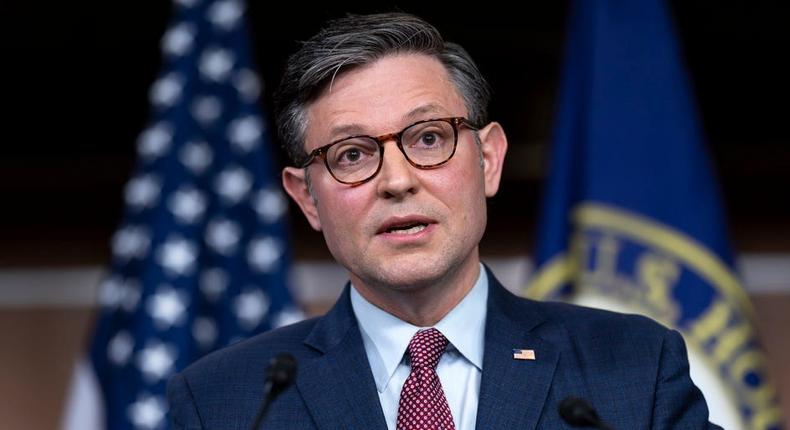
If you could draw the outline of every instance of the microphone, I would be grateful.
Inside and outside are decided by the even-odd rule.
[[[257,413],[254,421],[251,430],[257,430],[267,411],[270,404],[279,393],[293,382],[296,372],[296,360],[291,354],[285,353],[281,353],[271,359],[267,368],[266,373],[264,389],[264,398]]]
[[[559,403],[558,411],[563,420],[572,427],[593,427],[602,430],[612,430],[614,429],[601,420],[598,416],[596,411],[588,402],[583,399],[574,397],[567,397]]]

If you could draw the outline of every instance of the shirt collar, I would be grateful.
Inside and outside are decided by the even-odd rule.
[[[352,287],[350,296],[353,311],[358,321],[364,344],[376,385],[379,392],[384,392],[397,367],[402,360],[412,338],[418,331],[428,327],[418,327],[403,321],[370,303]],[[435,326],[449,341],[448,351],[454,349],[478,369],[482,370],[486,305],[488,293],[488,278],[481,263],[478,279],[470,292],[442,319]]]

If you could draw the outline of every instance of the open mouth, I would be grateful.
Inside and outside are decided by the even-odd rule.
[[[417,234],[430,227],[435,221],[427,217],[416,215],[410,215],[412,216],[396,217],[392,217],[385,222],[379,229],[377,233],[379,234],[402,235],[404,236]]]
[[[391,226],[385,230],[386,233],[395,234],[406,235],[411,234],[415,234],[423,230],[427,227],[427,223],[409,223],[407,224]]]

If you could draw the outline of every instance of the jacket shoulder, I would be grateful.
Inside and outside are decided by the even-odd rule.
[[[563,326],[572,333],[606,333],[615,332],[625,334],[637,334],[643,336],[654,336],[663,337],[670,329],[645,316],[636,314],[629,314],[559,302],[541,302],[537,305],[548,320]]]
[[[248,370],[251,363],[259,363],[268,364],[269,359],[281,353],[290,353],[297,359],[315,356],[314,351],[302,343],[314,326],[318,318],[314,318],[265,332],[213,352],[196,361],[183,370],[183,374],[189,379],[196,377],[217,374],[227,377],[242,370]]]
[[[303,343],[319,319],[311,319],[288,326],[268,331],[209,354],[190,365],[180,373],[173,375],[169,381],[167,389],[172,421],[176,428],[239,428],[240,423],[248,427],[260,405],[262,397],[266,370],[272,357],[282,353],[291,353],[298,362],[315,356],[319,353]],[[294,407],[300,403],[293,384],[280,394],[279,401]],[[297,415],[303,419],[309,419],[302,409]],[[295,425],[300,428],[307,428],[308,421]]]
[[[563,303],[541,302],[537,307],[543,315],[545,323],[541,327],[537,327],[537,333],[547,339],[564,351],[564,357],[592,374],[607,375],[614,380],[625,380],[634,379],[632,372],[639,372],[646,382],[656,376],[662,365],[662,356],[670,352],[681,361],[686,362],[686,351],[680,334],[643,315],[627,314]]]

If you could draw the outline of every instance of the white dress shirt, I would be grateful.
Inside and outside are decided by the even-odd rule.
[[[447,349],[440,359],[436,370],[442,385],[457,430],[473,430],[475,426],[482,369],[488,281],[485,271],[481,263],[478,279],[470,292],[435,326],[449,341]],[[359,324],[367,356],[377,388],[381,405],[389,430],[395,430],[401,389],[411,370],[406,355],[409,342],[418,331],[430,327],[418,327],[401,320],[370,303],[352,287],[351,292],[352,308]]]

